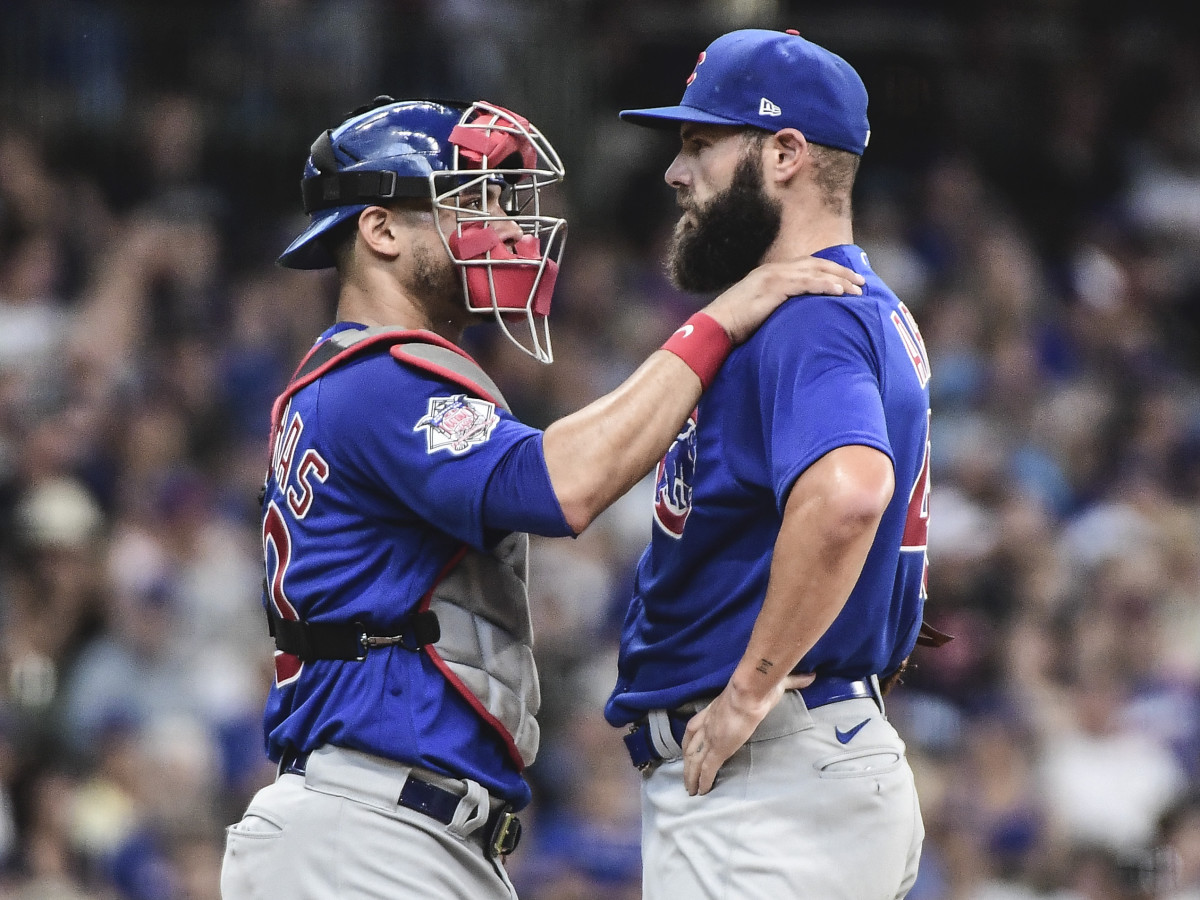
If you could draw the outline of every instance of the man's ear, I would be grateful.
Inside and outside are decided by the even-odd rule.
[[[360,238],[373,252],[388,258],[396,258],[400,252],[400,230],[398,217],[391,211],[381,206],[369,206],[359,214],[357,225]]]
[[[773,134],[763,144],[764,172],[767,180],[782,184],[790,182],[808,161],[808,142],[799,130],[792,128],[785,128]]]

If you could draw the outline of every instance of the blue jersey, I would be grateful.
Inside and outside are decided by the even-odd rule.
[[[867,279],[861,296],[793,298],[776,311],[749,341],[734,350],[658,468],[652,539],[641,559],[623,633],[616,685],[605,712],[612,725],[629,724],[651,709],[673,708],[693,698],[716,695],[725,687],[747,645],[766,592],[772,556],[788,494],[795,480],[818,458],[840,446],[865,445],[887,454],[893,461],[896,485],[859,579],[841,613],[795,670],[856,679],[893,672],[914,648],[924,605],[928,508],[929,364],[917,326],[908,310],[870,268],[865,253],[848,244],[817,253],[857,271]]]
[[[348,360],[294,393],[280,419],[265,494],[263,536],[269,602],[311,623],[362,623],[367,634],[396,635],[464,544],[487,550],[508,533],[487,520],[483,501],[488,483],[506,455],[525,441],[540,441],[540,431],[527,427],[493,403],[463,394],[462,386],[397,361],[386,352],[368,352]],[[530,800],[529,789],[500,737],[471,707],[425,653],[396,646],[371,650],[362,661],[306,660],[276,652],[276,678],[265,708],[267,755],[277,760],[288,746],[303,752],[328,743],[474,780],[520,808]],[[525,531],[561,519],[561,512],[541,488],[511,499],[504,524],[526,524]],[[323,338],[356,325],[342,323],[326,332]]]

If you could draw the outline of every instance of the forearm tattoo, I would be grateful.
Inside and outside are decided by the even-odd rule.
[[[774,664],[773,662],[767,659],[762,658],[756,668],[757,671],[762,674],[767,675]]]

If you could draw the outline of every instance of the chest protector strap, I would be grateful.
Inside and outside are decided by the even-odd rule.
[[[522,769],[534,761],[541,736],[536,718],[542,700],[532,649],[532,630],[527,588],[528,534],[511,533],[490,552],[481,552],[465,544],[460,547],[419,602],[418,618],[435,617],[436,641],[416,644],[479,715],[498,733],[515,764]],[[291,396],[332,369],[357,355],[386,347],[395,360],[447,379],[475,396],[509,409],[498,388],[469,356],[449,342],[429,332],[372,328],[339,332],[317,346],[306,356],[272,410],[271,447],[282,424]],[[279,646],[279,630],[276,622],[277,649],[295,653],[295,645]],[[368,639],[362,653],[352,658],[363,659],[373,643]],[[305,626],[310,633],[321,626],[316,622]],[[285,626],[283,630],[294,632],[297,626]],[[331,626],[345,630],[348,624]]]

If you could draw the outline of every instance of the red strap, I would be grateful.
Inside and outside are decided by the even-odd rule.
[[[489,168],[495,168],[514,153],[519,153],[524,168],[535,168],[537,160],[537,152],[528,139],[521,135],[512,133],[509,129],[516,127],[529,128],[529,123],[527,119],[502,107],[495,107],[503,116],[481,109],[468,124],[454,126],[448,139],[463,150],[463,155],[477,163],[487,156]]]
[[[496,248],[503,243],[502,239],[496,229],[477,224],[463,227],[450,236],[449,243],[451,248],[457,260],[471,260],[482,256],[486,253]]]
[[[703,389],[707,390],[733,346],[732,341],[722,326],[707,314],[700,312],[695,314],[668,339],[661,348],[681,358],[700,378]]]

